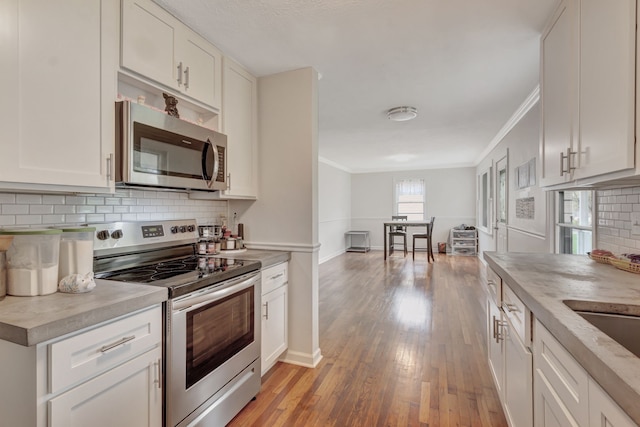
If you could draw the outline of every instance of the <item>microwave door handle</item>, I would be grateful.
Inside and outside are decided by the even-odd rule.
[[[211,188],[217,176],[219,167],[218,151],[216,145],[212,143],[208,138],[204,145],[202,156],[202,175],[203,179],[206,183],[208,188]],[[213,149],[214,161],[214,167],[213,172],[211,177],[208,176],[207,169],[207,156],[210,145]]]

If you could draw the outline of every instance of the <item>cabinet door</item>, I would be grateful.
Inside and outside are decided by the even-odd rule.
[[[52,399],[48,402],[49,410],[50,427],[81,427],[144,426],[155,427],[162,424],[162,395],[160,371],[161,367],[161,348],[152,350]]]
[[[288,302],[287,289],[287,284],[262,296],[262,352],[261,356],[262,362],[262,375],[274,365],[278,358],[288,348],[288,325],[287,306]]]
[[[191,97],[216,109],[220,110],[222,88],[221,77],[222,71],[222,53],[197,34],[182,25],[177,35],[175,65],[182,74],[180,90]]]
[[[116,92],[118,5],[115,1],[8,0],[0,2],[0,14],[3,18],[0,42],[0,66],[3,71],[0,88],[5,100],[0,107],[0,180],[10,184],[6,187],[28,189],[30,185],[42,186],[53,185],[68,186],[107,190],[113,188],[113,181],[108,181],[107,160],[114,151],[114,101]]]
[[[258,169],[257,138],[257,82],[255,78],[234,61],[224,58],[223,63],[223,87],[222,130],[228,137],[228,167],[230,174],[229,189],[225,191],[223,196],[229,198],[242,198],[255,199],[257,195]]]
[[[590,378],[589,387],[589,427],[632,427],[637,426],[624,412],[594,380]]]
[[[562,173],[562,168],[567,169],[567,160],[561,162],[561,155],[571,147],[574,130],[572,113],[576,107],[574,100],[577,95],[575,84],[575,60],[572,47],[575,42],[575,25],[573,21],[574,0],[565,0],[560,6],[547,29],[541,37],[541,77],[542,132],[541,139],[540,156],[542,160],[542,172],[541,181],[542,185],[549,185],[561,183],[567,181],[570,177],[570,173]]]
[[[487,311],[488,315],[487,332],[488,362],[499,397],[502,401],[504,398],[504,334],[503,330],[504,320],[502,312],[488,297],[487,302]]]
[[[505,366],[504,399],[507,417],[509,418],[511,427],[533,427],[533,395],[532,360],[532,355],[528,348],[523,345],[511,324],[507,321],[507,331],[505,339]]]
[[[536,427],[581,427],[579,425],[554,391],[552,387],[544,375],[540,370],[536,370],[534,374],[534,418]]]
[[[169,87],[178,89],[177,76],[178,70],[174,66],[174,60],[175,44],[177,27],[182,25],[177,19],[149,0],[124,0],[122,4],[122,35],[121,66]]]
[[[589,177],[600,174],[617,171],[634,167],[635,83],[635,66],[636,44],[635,30],[636,16],[636,0],[618,0],[613,2],[598,0],[580,0],[580,131],[579,164],[575,174],[576,178]]]

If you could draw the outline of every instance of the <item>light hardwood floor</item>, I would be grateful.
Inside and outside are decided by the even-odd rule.
[[[264,376],[261,393],[228,425],[233,426],[485,426],[497,427],[507,426],[489,371],[485,347],[486,332],[484,268],[477,258],[436,255],[435,263],[427,263],[425,253],[416,254],[415,262],[399,253],[384,262],[381,251],[365,253],[346,253],[321,265],[319,271],[319,313],[320,343],[323,359],[314,370],[280,362]]]

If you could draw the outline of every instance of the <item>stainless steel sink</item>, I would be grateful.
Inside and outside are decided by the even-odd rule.
[[[574,311],[586,320],[623,346],[640,358],[640,317],[636,316],[616,314],[612,313],[602,313],[583,311],[579,311],[574,309]]]

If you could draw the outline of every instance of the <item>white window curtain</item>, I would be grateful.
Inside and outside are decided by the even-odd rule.
[[[394,211],[396,215],[406,215],[409,220],[424,220],[425,210],[425,184],[423,179],[400,179],[395,181],[395,207]]]

